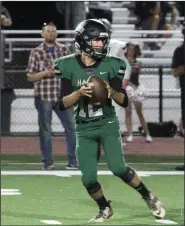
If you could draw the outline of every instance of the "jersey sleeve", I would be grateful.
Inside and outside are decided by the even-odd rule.
[[[109,79],[114,79],[112,78],[116,77],[120,79],[123,80],[125,75],[126,69],[126,65],[125,61],[119,58],[114,58],[114,59],[111,65],[111,71]]]
[[[119,79],[123,80],[125,76],[126,68],[127,67],[125,61],[123,60],[121,60],[119,61],[120,65],[119,63],[119,69],[117,73],[116,77],[121,78]]]
[[[67,63],[68,63],[66,59],[61,57],[62,58],[59,58],[55,60],[54,59],[53,66],[53,67],[55,71],[55,75],[62,79],[68,79],[70,80],[71,78],[70,73],[69,75],[67,68],[66,70]]]

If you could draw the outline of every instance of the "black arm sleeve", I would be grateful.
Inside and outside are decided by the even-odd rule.
[[[128,106],[128,96],[126,91],[122,86],[122,80],[117,77],[115,77],[109,81],[109,84],[111,88],[118,92],[119,92],[123,93],[125,97],[124,96],[124,100],[123,103],[119,106],[126,107]]]
[[[118,92],[120,92],[120,90],[122,86],[122,80],[117,77],[115,77],[109,81],[109,84],[111,88]]]
[[[71,94],[73,90],[72,89],[72,81],[68,79],[64,78],[65,79],[61,79],[61,90],[60,97],[67,96],[65,95],[70,95]]]
[[[65,96],[69,95],[71,94],[73,90],[72,89],[72,84],[71,80],[64,78],[65,79],[61,79],[61,87],[59,99],[59,104],[58,102],[59,106],[58,104],[60,110],[66,110],[65,106],[64,106],[62,98]]]

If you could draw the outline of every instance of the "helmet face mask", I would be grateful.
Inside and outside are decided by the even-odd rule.
[[[110,39],[109,34],[106,27],[105,27],[103,23],[98,20],[92,19],[83,21],[77,26],[76,31],[75,42],[76,46],[79,50],[84,52],[93,59],[98,60],[96,59],[101,59],[105,57],[107,53],[108,49],[109,39]],[[102,46],[93,46],[93,41],[99,41],[97,40],[101,40],[103,44]]]
[[[90,57],[91,55],[93,58],[97,58],[97,59],[101,58],[107,54],[108,41],[107,38],[95,38],[91,39],[88,39],[86,42],[88,46],[87,50],[87,54],[89,50]],[[95,46],[93,45],[93,41],[102,41],[103,45],[104,46]]]

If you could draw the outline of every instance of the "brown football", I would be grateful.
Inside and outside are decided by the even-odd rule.
[[[105,104],[107,102],[108,96],[108,91],[106,87],[106,83],[100,78],[94,75],[89,77],[88,82],[90,82],[94,84],[94,86],[92,88],[92,96],[90,99],[89,97],[90,103],[96,103],[100,102],[101,104]]]

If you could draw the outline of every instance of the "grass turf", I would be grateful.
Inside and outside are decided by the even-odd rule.
[[[67,178],[52,176],[29,176],[2,176],[1,183],[3,189],[19,189],[22,194],[15,196],[2,196],[1,205],[1,225],[43,225],[40,220],[54,220],[62,222],[65,225],[88,225],[87,221],[97,213],[97,207],[93,200],[90,199],[82,185],[79,176],[74,176]],[[100,224],[103,225],[157,225],[154,218],[149,211],[146,205],[141,198],[139,194],[129,187],[121,182],[120,179],[113,176],[99,176],[99,180],[104,188],[106,197],[112,200],[112,205],[114,212],[114,216],[112,219]],[[163,201],[167,210],[167,214],[166,218],[179,224],[184,224],[184,179],[182,175],[180,176],[175,175],[173,176],[157,176],[143,177],[143,180],[149,188],[156,193],[159,198]]]
[[[1,225],[44,225],[40,220],[54,220],[62,222],[65,225],[90,225],[86,222],[97,213],[97,207],[93,200],[90,199],[82,185],[79,176],[73,176],[68,178],[53,176],[14,176],[1,176],[1,189],[19,189],[22,194],[15,196],[1,196]],[[146,205],[141,198],[135,191],[124,184],[118,178],[111,176],[99,176],[99,180],[102,184],[105,191],[105,195],[112,200],[112,205],[114,212],[114,217],[100,225],[157,225],[155,219],[148,210]],[[177,222],[180,225],[184,225],[184,177],[177,175],[143,177],[143,180],[146,184],[164,203],[167,210],[167,214],[166,219]],[[182,163],[182,157],[174,156],[125,156],[126,161],[137,170],[152,170],[156,171],[163,170],[174,170],[175,166]],[[40,155],[1,155],[1,170],[40,170],[41,166],[40,159]],[[59,171],[65,168],[66,162],[66,157],[62,156],[54,156],[54,161]],[[99,170],[108,170],[103,155],[100,160]]]
[[[127,155],[126,157],[125,155],[125,161],[130,164],[130,166],[138,170],[174,170],[175,166],[179,164],[182,164],[183,160],[182,157],[176,156],[131,156]],[[40,170],[42,165],[40,161],[40,155],[1,155],[1,169],[4,170]],[[56,170],[64,170],[67,163],[67,160],[65,156],[54,156],[54,162],[56,165]],[[99,162],[103,164],[99,164],[99,170],[103,170],[108,169],[106,163],[105,157],[103,156],[102,155]]]

